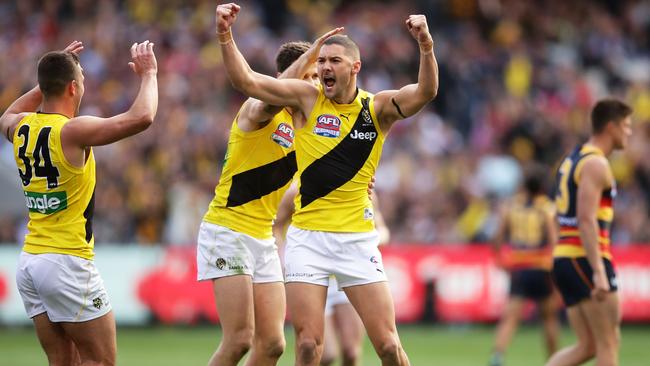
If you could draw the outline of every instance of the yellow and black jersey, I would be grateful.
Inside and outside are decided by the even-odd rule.
[[[557,188],[556,195],[557,219],[560,226],[559,240],[554,252],[554,257],[581,257],[586,256],[586,252],[582,244],[578,227],[577,216],[577,193],[580,180],[580,173],[585,161],[596,156],[604,156],[603,152],[595,146],[585,144],[577,147],[570,155],[565,158],[559,168],[557,176]],[[602,256],[611,260],[610,241],[610,229],[614,214],[613,209],[613,200],[616,194],[615,181],[612,186],[603,190],[597,214],[597,218],[599,227],[598,240]]]
[[[338,104],[325,97],[321,86],[315,105],[303,128],[297,130],[296,148],[299,182],[299,192],[295,200],[296,210],[292,219],[294,226],[302,229],[335,232],[365,232],[374,230],[373,208],[367,192],[369,182],[374,174],[381,155],[384,137],[378,123],[374,108],[374,95],[360,89],[351,104]]]
[[[20,121],[15,130],[13,138],[14,154],[23,186],[25,202],[29,212],[29,220],[23,250],[28,253],[35,254],[52,253],[73,255],[92,260],[94,253],[94,239],[92,229],[92,222],[94,205],[95,175],[95,162],[92,149],[88,149],[88,153],[84,167],[76,167],[67,161],[63,153],[61,141],[61,129],[69,121],[68,117],[59,114],[39,113],[30,113]]]
[[[552,260],[547,229],[548,218],[554,214],[554,206],[548,197],[544,195],[538,195],[532,198],[525,194],[518,194],[508,203],[506,216],[508,231],[508,241],[511,250],[509,263],[511,267],[522,268],[536,268],[549,270],[551,268]]]
[[[205,221],[231,229],[257,238],[264,239],[272,237],[272,225],[275,218],[280,200],[289,186],[296,171],[296,161],[294,147],[294,133],[291,115],[284,109],[265,126],[259,130],[244,132],[238,127],[236,116],[231,128],[226,155],[220,180],[215,189],[215,195],[204,218]]]

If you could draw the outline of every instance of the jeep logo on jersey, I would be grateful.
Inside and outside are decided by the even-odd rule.
[[[360,132],[356,130],[354,130],[350,133],[350,137],[353,139],[362,140],[367,140],[371,141],[375,139],[377,137],[377,133],[375,132]]]
[[[325,137],[331,137],[335,138],[340,136],[340,128],[341,122],[339,118],[333,115],[328,114],[324,114],[317,117],[316,124],[313,131],[317,135]]]
[[[288,148],[292,146],[294,138],[294,131],[291,125],[285,123],[281,123],[274,132],[271,136],[272,140],[284,148]]]
[[[25,191],[24,194],[27,208],[31,212],[36,212],[47,215],[52,214],[67,208],[67,196],[66,192],[60,192],[42,193]]]

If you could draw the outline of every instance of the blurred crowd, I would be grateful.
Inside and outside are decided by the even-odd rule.
[[[618,185],[613,240],[618,245],[650,242],[650,91],[650,1],[482,0],[341,1],[310,0],[241,1],[242,11],[233,31],[236,42],[254,70],[274,76],[274,57],[278,46],[289,40],[311,40],[335,26],[345,26],[345,32],[360,45],[362,62],[359,86],[371,92],[400,87],[417,80],[418,48],[404,25],[408,14],[426,13],[440,69],[439,97],[417,115],[393,126],[376,177],[379,202],[395,243],[466,243],[488,241],[494,230],[496,206],[516,192],[525,166],[533,164],[547,167],[549,194],[557,162],[589,133],[589,110],[596,100],[607,95],[622,98],[634,108],[634,135],[628,150],[611,158]],[[0,110],[4,110],[13,100],[36,84],[36,62],[45,51],[63,48],[74,39],[84,41],[85,49],[81,56],[86,89],[80,113],[107,116],[127,110],[140,82],[128,67],[130,44],[148,39],[154,42],[159,65],[160,104],[155,124],[144,133],[109,146],[96,148],[97,180],[94,226],[97,243],[193,244],[198,227],[218,181],[231,122],[244,98],[231,87],[223,68],[214,26],[215,0],[147,0],[17,0],[0,2]],[[21,242],[26,214],[8,214],[0,208],[0,242]],[[0,143],[1,160],[12,161],[10,144]],[[1,174],[16,175],[15,170],[5,170]]]

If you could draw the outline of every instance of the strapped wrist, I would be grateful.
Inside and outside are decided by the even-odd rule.
[[[421,53],[426,55],[427,54],[432,53],[434,43],[432,39],[429,40],[425,42],[420,42],[418,43],[419,47]]]
[[[217,37],[219,41],[219,43],[223,45],[226,44],[227,44],[233,41],[232,34],[230,28],[225,32],[218,32],[217,30]]]

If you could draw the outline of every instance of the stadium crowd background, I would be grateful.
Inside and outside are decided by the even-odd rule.
[[[413,83],[417,78],[418,48],[403,24],[408,14],[426,13],[440,67],[439,97],[421,113],[396,125],[387,140],[377,176],[377,191],[394,243],[465,243],[485,241],[495,228],[495,205],[515,190],[524,166],[541,163],[547,170],[549,188],[558,159],[589,133],[588,111],[597,98],[610,95],[621,97],[634,107],[635,132],[628,150],[611,158],[618,185],[613,240],[617,245],[650,242],[650,7],[650,1],[571,1],[469,0],[357,1],[263,0],[239,2],[244,10],[234,30],[235,40],[254,70],[275,76],[273,59],[280,44],[292,40],[310,40],[336,26],[346,26],[346,33],[360,45],[362,56],[361,87],[372,92]],[[156,121],[147,132],[107,147],[96,148],[97,180],[94,226],[97,243],[194,244],[199,223],[217,184],[231,122],[244,97],[232,88],[223,70],[214,28],[215,1],[149,0],[58,0],[44,1],[18,0],[0,2],[0,110],[36,84],[36,62],[45,51],[62,48],[74,39],[84,41],[85,49],[81,56],[86,88],[81,113],[108,116],[126,111],[139,82],[127,66],[130,44],[147,39],[155,41],[159,68],[160,103]],[[26,213],[8,213],[0,207],[0,242],[21,243],[25,227]],[[16,176],[10,143],[0,142],[0,159],[8,166],[0,174]]]

